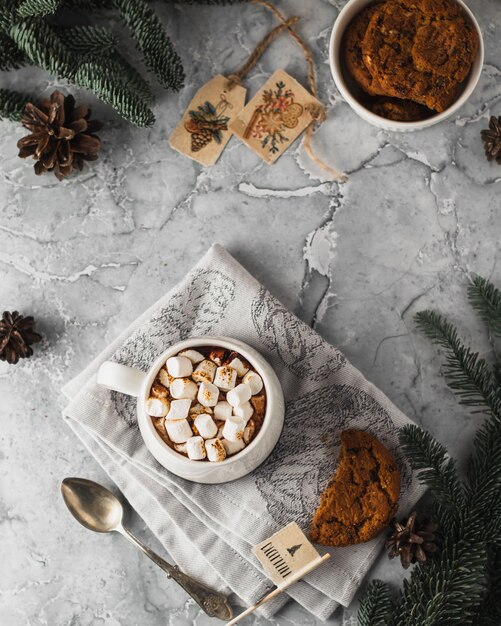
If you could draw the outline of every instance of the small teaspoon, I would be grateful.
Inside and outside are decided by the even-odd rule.
[[[222,620],[231,620],[233,613],[227,599],[222,595],[180,571],[177,567],[167,562],[145,545],[123,526],[123,506],[115,495],[105,487],[85,478],[69,477],[63,480],[61,484],[61,491],[65,504],[78,522],[88,529],[99,533],[118,532],[135,545],[185,590],[210,617],[216,617]]]

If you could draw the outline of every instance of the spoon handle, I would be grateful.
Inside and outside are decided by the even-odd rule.
[[[167,562],[142,542],[129,531],[122,526],[118,531],[146,555],[170,577],[176,581],[197,603],[209,617],[216,617],[223,620],[230,620],[233,614],[232,610],[225,596],[215,591],[179,570],[179,568]]]

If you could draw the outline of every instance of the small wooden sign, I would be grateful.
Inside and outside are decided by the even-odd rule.
[[[293,522],[288,525],[271,537],[253,548],[253,552],[261,563],[267,576],[279,587],[287,582],[289,578],[296,578],[297,574],[322,559],[320,555],[297,524]]]
[[[181,120],[172,133],[169,139],[169,144],[173,149],[206,166],[214,165],[231,137],[229,124],[245,106],[246,89],[237,83],[230,88],[228,79],[222,75],[217,75],[199,89],[190,103]]]
[[[321,103],[315,98],[299,83],[283,70],[277,70],[229,125],[231,131],[239,137],[245,144],[268,163],[274,163],[279,157],[312,122],[313,118],[311,111],[322,107]]]
[[[255,604],[249,607],[230,621],[225,626],[233,626],[262,606],[282,593],[289,587],[312,571],[316,569],[330,558],[330,554],[320,555],[294,521],[272,536],[253,548],[253,552],[261,563],[267,575],[276,585],[274,589]]]

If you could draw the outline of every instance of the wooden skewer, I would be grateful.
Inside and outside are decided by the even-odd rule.
[[[245,617],[254,612],[255,610],[276,597],[293,584],[318,567],[324,562],[330,558],[331,554],[324,554],[321,558],[306,566],[293,575],[293,577],[274,589],[255,604],[248,608],[226,624],[226,626],[232,626],[238,623]]]

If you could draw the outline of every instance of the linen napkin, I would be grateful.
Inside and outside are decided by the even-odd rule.
[[[70,401],[62,415],[181,568],[189,574],[222,591],[235,593],[246,605],[257,602],[272,586],[250,549],[293,520],[307,530],[321,493],[335,470],[340,430],[350,427],[369,430],[385,443],[399,462],[402,472],[400,511],[407,512],[424,492],[399,452],[397,434],[399,428],[411,422],[338,351],[283,306],[223,248],[216,243],[180,283],[140,317],[63,390]],[[109,359],[146,371],[161,352],[173,343],[190,336],[224,335],[241,339],[262,353],[274,368],[283,387],[286,403],[285,425],[280,440],[269,458],[250,474],[234,482],[217,485],[201,485],[177,477],[157,463],[145,447],[136,423],[136,399],[97,386],[96,373],[101,363]],[[347,607],[385,540],[383,536],[356,546],[329,549],[332,559],[261,609],[262,615],[270,617],[291,597],[320,619],[325,619],[341,604]]]

